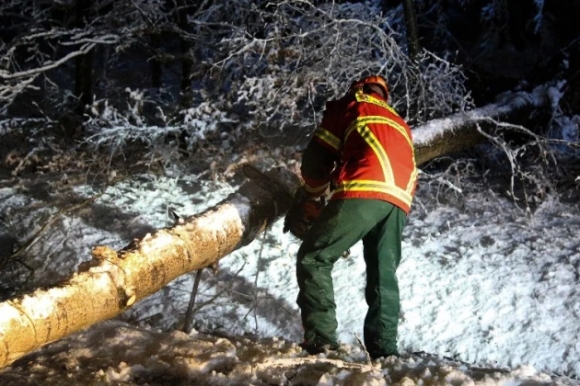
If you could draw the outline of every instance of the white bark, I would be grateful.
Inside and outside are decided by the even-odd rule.
[[[517,117],[528,116],[535,110],[539,108],[545,108],[550,106],[550,94],[556,86],[542,85],[530,92],[524,92],[508,93],[495,103],[469,111],[455,114],[441,119],[435,119],[413,129],[413,139],[415,146],[417,164],[421,164],[439,156],[466,149],[484,141],[485,137],[479,133],[478,128],[495,127],[497,121],[512,121]]]
[[[0,303],[0,368],[8,365],[25,354],[42,346],[98,322],[114,317],[138,301],[154,293],[174,279],[186,273],[212,265],[236,249],[247,244],[270,223],[286,212],[294,192],[300,183],[296,175],[284,170],[273,170],[268,173],[271,179],[257,175],[220,204],[200,214],[186,219],[173,227],[159,230],[137,241],[120,251],[115,251],[105,246],[97,246],[93,251],[93,259],[85,264],[67,281],[48,289],[44,289]]]

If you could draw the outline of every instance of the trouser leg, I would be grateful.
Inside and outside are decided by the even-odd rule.
[[[360,239],[355,232],[350,232],[346,225],[350,216],[347,209],[350,205],[350,200],[332,200],[323,211],[319,219],[315,222],[305,238],[298,252],[297,263],[297,278],[299,289],[297,303],[301,310],[301,314],[304,331],[304,341],[313,344],[329,343],[334,345],[337,341],[336,332],[337,326],[334,296],[334,291],[331,274],[334,263],[341,257],[342,253],[352,246]]]
[[[380,222],[393,206],[383,201],[359,199],[349,199],[347,200],[332,200],[323,211],[320,217],[311,228],[298,252],[297,267],[297,279],[299,287],[298,304],[301,310],[305,341],[311,343],[336,343],[336,330],[337,326],[333,286],[331,274],[334,263],[341,257],[344,252],[360,240]]]
[[[365,291],[366,300],[369,307],[364,324],[364,338],[367,349],[372,357],[384,356],[398,353],[397,346],[397,338],[398,320],[400,309],[400,300],[398,283],[396,274],[401,258],[401,236],[406,220],[406,214],[399,207],[393,206],[387,216],[380,222],[363,238],[364,254],[366,264],[367,280]]]

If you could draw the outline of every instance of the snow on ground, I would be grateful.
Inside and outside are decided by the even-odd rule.
[[[300,317],[295,302],[297,287],[294,275],[294,262],[299,243],[281,230],[280,221],[251,244],[222,259],[217,274],[205,269],[196,302],[195,329],[189,336],[179,331],[190,295],[194,273],[180,277],[154,295],[138,303],[114,321],[100,323],[80,333],[51,344],[0,371],[0,385],[83,385],[87,384],[144,385],[204,384],[373,385],[387,384],[416,385],[476,384],[481,385],[580,385],[576,379],[580,374],[580,283],[580,212],[577,206],[564,205],[548,198],[535,212],[525,212],[487,190],[454,198],[451,204],[434,205],[428,191],[420,191],[405,231],[404,257],[398,273],[402,298],[399,344],[403,357],[370,363],[357,343],[366,309],[364,298],[364,266],[360,245],[354,246],[349,257],[339,261],[333,273],[339,319],[339,337],[343,345],[339,353],[315,357],[305,356],[295,344],[301,341]],[[35,268],[35,285],[52,283],[69,275],[81,261],[90,259],[90,247],[103,243],[117,249],[148,231],[171,224],[166,208],[170,207],[183,216],[196,214],[220,201],[237,188],[226,183],[197,180],[193,177],[175,178],[141,175],[112,186],[90,206],[61,216],[26,253],[26,263]],[[36,181],[23,190],[5,182],[0,189],[0,257],[5,256],[10,240],[27,241],[41,225],[61,210],[96,193],[88,184],[64,188],[56,181]],[[0,273],[0,291],[23,282],[28,271],[15,262]]]
[[[369,363],[359,347],[344,347],[336,353],[307,356],[295,343],[275,338],[250,339],[245,337],[227,338],[193,332],[188,335],[179,331],[163,333],[116,321],[102,322],[73,336],[65,338],[38,351],[0,372],[0,383],[7,386],[58,385],[144,385],[156,386],[179,385],[380,385],[394,384],[405,385],[571,385],[578,384],[564,377],[553,378],[529,366],[521,366],[512,370],[468,366],[463,363],[427,355],[408,354],[399,359],[392,357]]]

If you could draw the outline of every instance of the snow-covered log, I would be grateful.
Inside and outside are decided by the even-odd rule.
[[[417,163],[419,165],[438,157],[467,149],[485,140],[485,138],[478,129],[485,131],[496,126],[497,121],[512,122],[516,120],[521,121],[523,117],[529,117],[534,110],[543,107],[548,107],[551,100],[550,95],[552,91],[556,91],[557,86],[542,85],[536,88],[531,92],[524,92],[506,93],[495,103],[466,112],[458,113],[444,118],[432,120],[420,126],[413,129],[413,138]]]
[[[43,289],[0,303],[0,368],[7,366],[20,357],[33,350],[98,322],[114,317],[138,301],[154,293],[174,279],[186,273],[216,264],[218,260],[240,247],[251,242],[260,231],[287,211],[294,191],[300,186],[298,175],[283,169],[273,169],[263,175],[251,168],[250,180],[241,186],[239,190],[217,205],[198,215],[183,219],[178,219],[173,227],[160,229],[118,251],[105,246],[96,246],[92,253],[93,259],[83,264],[70,279],[51,288]]]

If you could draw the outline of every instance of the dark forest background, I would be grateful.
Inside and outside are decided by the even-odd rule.
[[[436,118],[490,104],[509,91],[532,91],[538,85],[553,85],[556,95],[551,106],[523,117],[514,117],[512,122],[533,133],[533,138],[519,130],[501,132],[502,143],[513,149],[529,149],[518,161],[548,165],[531,179],[554,177],[568,187],[577,187],[580,87],[580,1],[502,0],[309,1],[183,0],[4,0],[0,6],[0,171],[4,176],[56,172],[105,174],[112,168],[144,168],[161,172],[176,169],[198,173],[210,167],[221,173],[233,162],[229,153],[253,155],[282,145],[281,157],[295,157],[318,121],[326,99],[342,94],[352,81],[365,74],[380,73],[389,80],[392,104],[414,127]],[[476,150],[426,165],[425,170],[447,170],[460,159],[472,159],[479,175],[492,168],[514,174],[505,148],[495,152]],[[471,175],[474,168],[454,167],[455,174]],[[546,162],[545,149],[557,154]]]

